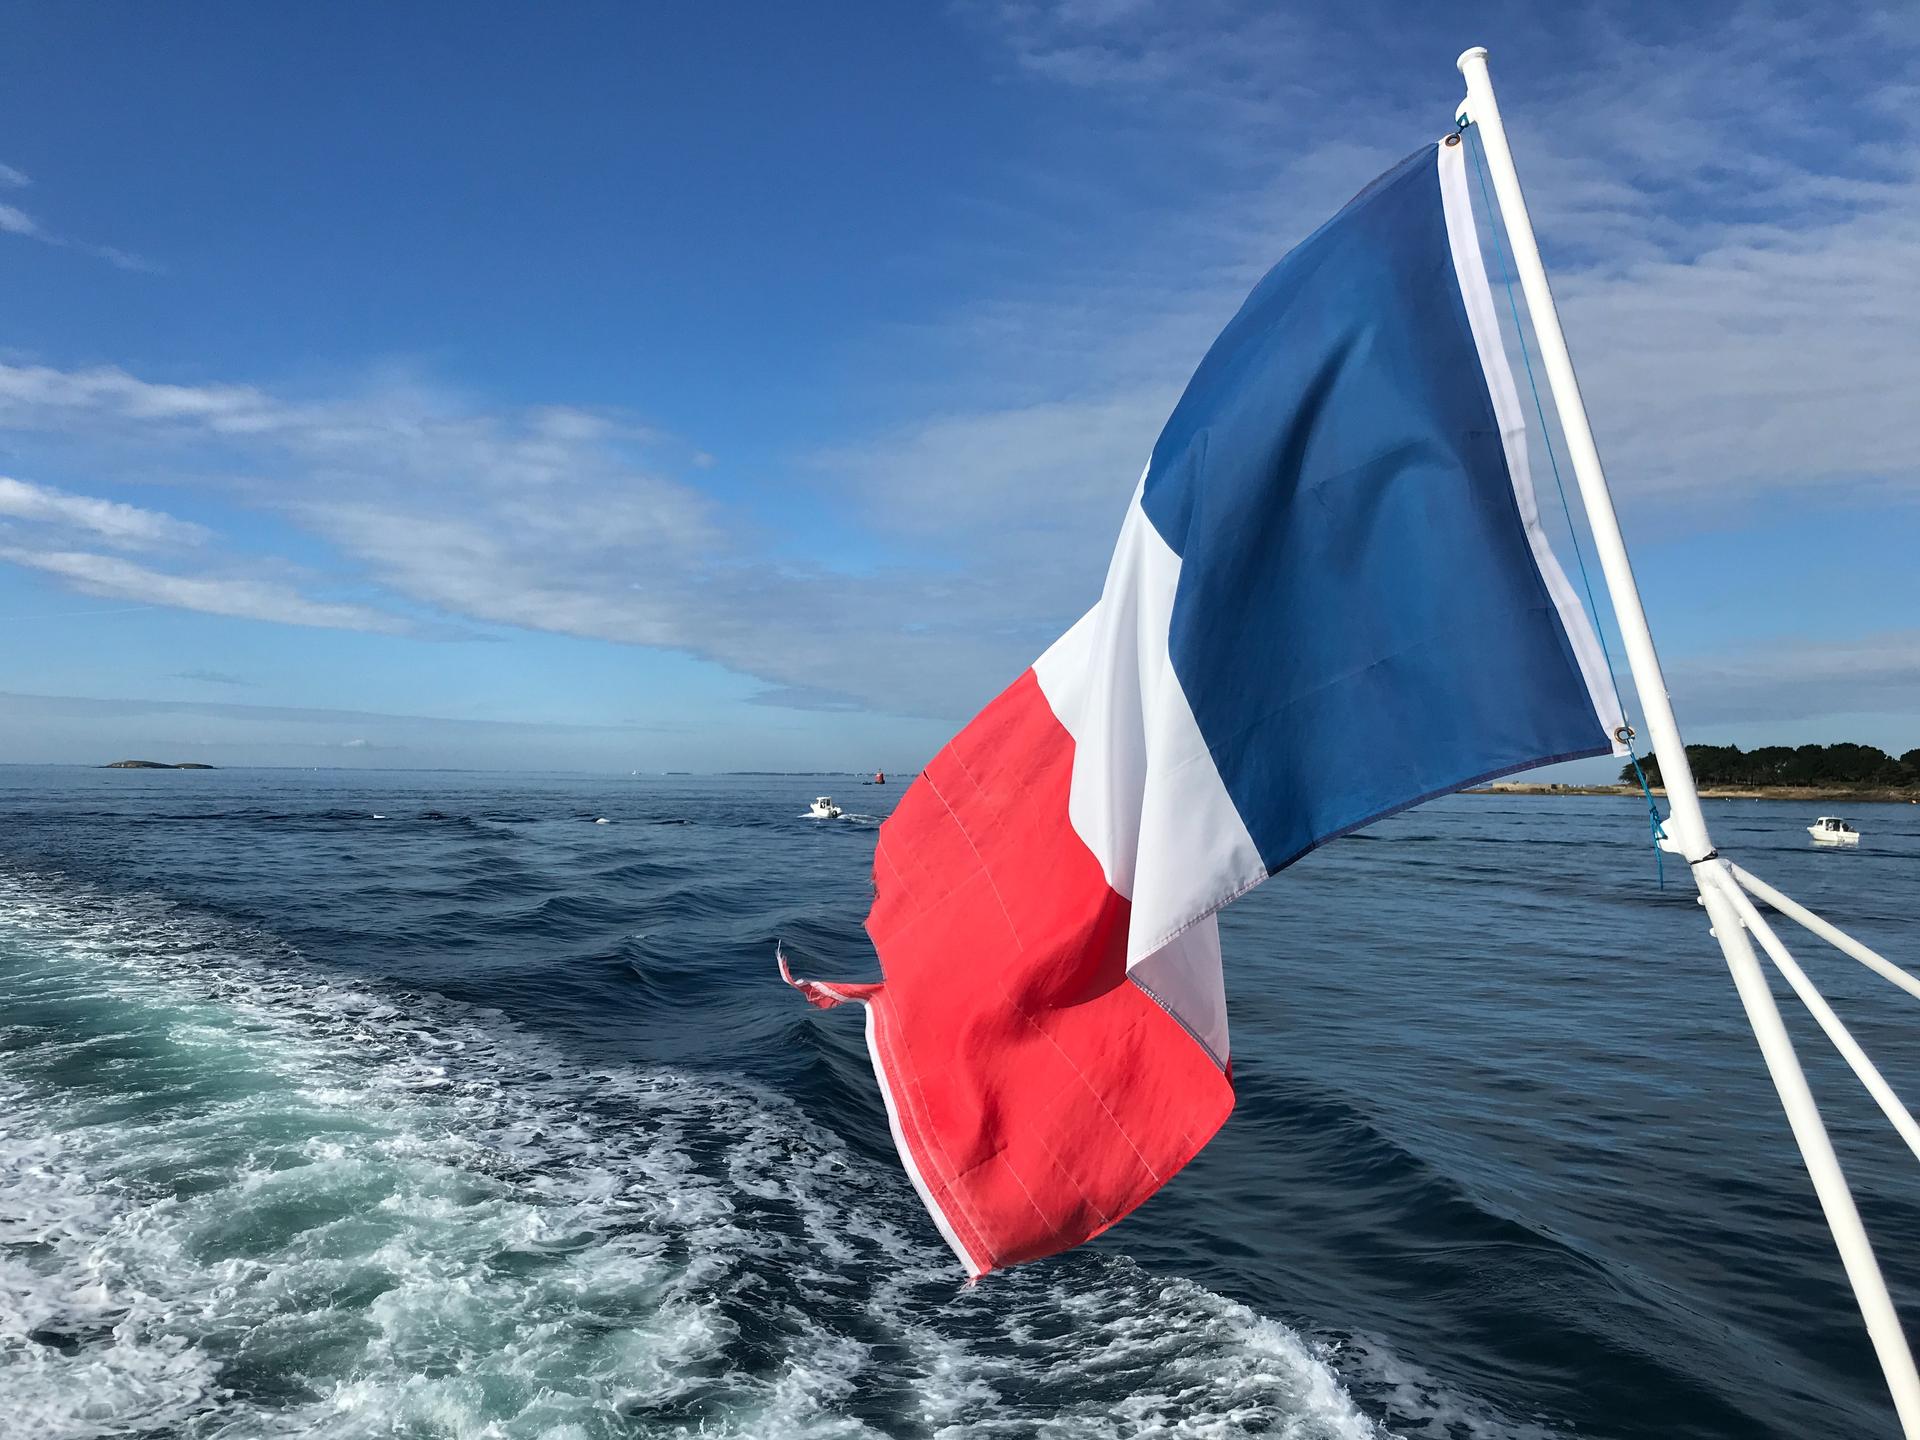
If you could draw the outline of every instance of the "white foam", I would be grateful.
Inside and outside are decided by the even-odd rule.
[[[205,1440],[296,1434],[576,1439],[651,1434],[850,1436],[903,1428],[936,1434],[1227,1435],[1254,1429],[1312,1440],[1375,1435],[1322,1358],[1288,1328],[1186,1282],[1155,1280],[1122,1258],[1082,1256],[963,1288],[896,1172],[858,1157],[790,1102],[750,1086],[627,1066],[590,1070],[489,1012],[327,977],[271,938],[157,903],[134,903],[0,870],[0,1357],[8,1417],[37,1440],[160,1432]]]
[[[1557,1440],[1562,1433],[1543,1421],[1515,1419],[1482,1397],[1465,1393],[1397,1353],[1379,1336],[1360,1334],[1346,1338],[1338,1347],[1341,1369],[1390,1416],[1395,1435],[1428,1440]]]

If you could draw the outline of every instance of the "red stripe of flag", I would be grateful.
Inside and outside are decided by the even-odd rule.
[[[1233,1107],[1232,1084],[1185,1029],[1125,976],[1128,901],[1113,891],[1068,817],[1074,745],[1029,669],[935,757],[881,829],[875,863],[876,900],[866,923],[885,975],[878,986],[834,986],[796,981],[817,1005],[859,999],[870,1006],[874,1054],[906,1162],[971,1270],[977,1273],[1059,1252],[1102,1232],[1149,1197],[1211,1138]]]

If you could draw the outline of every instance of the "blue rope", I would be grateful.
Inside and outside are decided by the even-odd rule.
[[[1478,142],[1467,145],[1472,154],[1492,237],[1532,397],[1540,423],[1540,431],[1568,528],[1586,595],[1619,711],[1625,720],[1626,709],[1593,588],[1559,468],[1511,278],[1512,271],[1500,239],[1498,225],[1490,220],[1498,215],[1491,194]],[[1629,723],[1627,738],[1630,761],[1647,803],[1659,886],[1664,889],[1664,854],[1658,842],[1665,837],[1662,821],[1647,777],[1632,742],[1633,730]],[[1472,125],[1464,119],[1459,126],[1463,132]]]

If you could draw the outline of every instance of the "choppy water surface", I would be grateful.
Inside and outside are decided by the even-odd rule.
[[[812,1012],[774,979],[776,936],[822,976],[872,974],[862,930],[875,818],[898,792],[840,779],[0,770],[0,1422],[34,1437],[859,1435],[1114,1436],[1747,1437],[1895,1433],[1868,1349],[1718,956],[1680,875],[1659,892],[1632,802],[1457,796],[1338,842],[1231,909],[1225,920],[1240,1108],[1216,1143],[1144,1211],[1088,1250],[965,1287],[894,1163],[854,1014]],[[1712,806],[1720,846],[1894,955],[1920,961],[1920,808],[1859,806],[1860,854],[1811,852],[1803,806],[1729,802]],[[1814,1076],[1899,1294],[1920,1295],[1920,1196],[1892,1136],[1824,1056]],[[1799,953],[1897,1086],[1912,1093],[1920,1061],[1911,1002],[1849,961],[1804,945]],[[839,823],[797,818],[826,789],[851,812]]]

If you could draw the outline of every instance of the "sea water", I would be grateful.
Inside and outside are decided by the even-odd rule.
[[[1133,1436],[1740,1437],[1895,1433],[1866,1340],[1704,917],[1672,864],[1660,889],[1634,801],[1459,796],[1387,821],[1305,859],[1224,917],[1239,1108],[1214,1145],[1137,1215],[1083,1251],[966,1286],[895,1163],[854,1013],[812,1011],[775,978],[776,938],[811,975],[872,977],[862,930],[875,825],[899,792],[843,777],[609,777],[259,771],[149,772],[0,768],[0,1432],[53,1437]],[[1722,801],[1708,806],[1721,848],[1897,959],[1919,962],[1920,807],[1856,807],[1858,853],[1813,852],[1808,805]],[[1897,1295],[1920,1294],[1920,1218],[1911,1159],[1799,1016],[1792,1017]],[[1800,956],[1898,1088],[1916,1090],[1915,1002],[1845,959],[1805,943]],[[839,822],[796,818],[822,792],[846,808]]]

